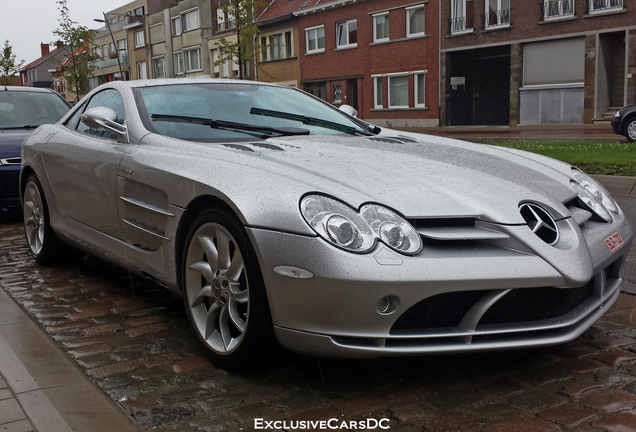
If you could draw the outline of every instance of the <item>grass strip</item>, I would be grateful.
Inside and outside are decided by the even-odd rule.
[[[550,142],[512,141],[510,142],[489,142],[487,144],[518,149],[536,153],[551,157],[571,164],[578,167],[589,174],[594,174],[628,176],[636,176],[636,143],[604,142]]]

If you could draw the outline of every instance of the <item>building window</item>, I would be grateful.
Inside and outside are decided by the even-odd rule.
[[[226,27],[224,10],[222,8],[218,8],[216,12],[217,12],[217,30],[220,31],[225,31]]]
[[[174,37],[178,36],[182,34],[181,19],[180,17],[176,17],[171,19],[171,23],[172,35]]]
[[[92,48],[92,54],[100,58],[102,57],[101,49],[99,46],[97,47]]]
[[[374,29],[373,38],[373,42],[381,42],[389,40],[389,14],[388,12],[379,14],[373,16],[373,31]]]
[[[270,44],[269,48],[270,50],[270,60],[275,60],[282,59],[283,57],[282,34],[276,34],[278,35],[273,35],[269,37]]]
[[[326,82],[319,82],[315,83],[305,84],[305,90],[309,93],[321,99],[326,101],[327,96],[326,89]]]
[[[178,52],[173,54],[173,62],[174,70],[176,75],[180,75],[184,74],[184,61],[183,52]]]
[[[383,76],[373,76],[374,86],[374,109],[380,109],[384,108],[383,85]]]
[[[201,61],[201,49],[202,48],[198,47],[193,49],[183,50],[184,57],[186,70],[188,72],[197,71],[202,70]]]
[[[134,15],[137,16],[143,16],[144,14],[144,8],[142,5],[141,7],[134,9]]]
[[[293,57],[293,48],[292,35],[291,31],[288,31],[284,33],[285,40],[284,43],[286,58],[290,58]]]
[[[414,107],[426,107],[425,94],[425,72],[424,71],[420,72],[414,72]]]
[[[390,75],[388,76],[389,104],[389,108],[409,108],[409,76],[406,74]]]
[[[144,46],[145,44],[145,40],[144,33],[143,31],[139,31],[134,33],[135,44],[135,48],[139,48]]]
[[[261,37],[261,61],[263,62],[268,61],[267,39],[267,37]]]
[[[146,61],[142,61],[137,63],[137,69],[138,79],[143,80],[143,79],[147,79],[147,65]]]
[[[156,78],[162,78],[166,76],[165,69],[165,58],[164,56],[152,59],[153,77]]]
[[[182,23],[182,31],[185,32],[200,28],[199,27],[199,10],[195,9],[190,11],[185,12],[181,15]]]
[[[336,41],[337,49],[357,48],[357,20],[352,20],[341,22],[336,24]]]
[[[487,28],[495,27],[510,26],[510,0],[486,0],[486,7],[485,24]]]
[[[414,37],[421,36],[425,35],[425,14],[424,5],[418,5],[420,6],[411,7],[406,9],[406,37]]]
[[[557,18],[570,16],[574,16],[574,0],[558,0],[552,1],[544,2],[543,6],[544,10],[544,20],[548,20],[552,18]]]
[[[125,39],[121,39],[117,41],[117,48],[120,54],[126,54],[127,50],[127,40]]]
[[[333,99],[333,103],[336,104],[341,104],[342,102],[342,88],[341,84],[335,84],[333,87],[333,94],[334,92]]]
[[[590,0],[590,12],[596,12],[610,10],[619,9],[623,9],[623,0]]]
[[[456,33],[469,32],[473,31],[473,18],[474,14],[473,5],[473,0],[451,0],[451,20],[450,25],[451,29],[451,33],[455,34]]]
[[[234,5],[230,5],[230,6],[227,11],[227,27],[228,29],[235,28],[236,26],[235,7]]]
[[[325,51],[324,26],[319,26],[321,27],[316,27],[305,30],[306,38],[306,53],[308,54],[321,53]]]

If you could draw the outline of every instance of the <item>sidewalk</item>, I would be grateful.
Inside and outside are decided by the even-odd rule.
[[[10,297],[4,289],[0,289],[0,432],[69,432],[73,431],[92,432],[117,432],[140,431],[122,410],[121,410],[100,390],[92,383],[78,367],[76,363],[65,354]]]

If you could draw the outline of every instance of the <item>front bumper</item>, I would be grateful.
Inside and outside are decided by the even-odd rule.
[[[0,166],[0,205],[16,204],[20,204],[19,187],[19,183],[20,165],[16,166]]]
[[[253,228],[247,229],[257,253],[267,290],[276,334],[281,344],[291,350],[324,356],[363,357],[486,350],[559,344],[576,338],[594,323],[615,301],[619,293],[619,273],[632,241],[632,231],[622,212],[612,224],[591,223],[583,230],[570,219],[561,221],[563,232],[572,234],[562,250],[545,244],[528,246],[537,240],[526,226],[499,227],[511,234],[515,247],[496,242],[428,244],[417,257],[400,256],[381,244],[370,254],[356,255],[334,248],[321,239]],[[523,289],[536,287],[561,294],[566,290],[590,290],[561,315],[521,322],[499,322],[495,324],[484,324],[479,321],[497,301]],[[402,318],[436,296],[467,293],[468,298],[478,292],[478,298],[452,326],[397,326]],[[294,266],[310,271],[314,276],[309,279],[293,279],[272,271],[276,266]],[[602,239],[616,230],[625,241],[625,246],[612,254]],[[389,313],[378,312],[378,304],[389,297],[392,307]]]
[[[621,123],[622,117],[618,117],[614,116],[611,121],[611,125],[614,133],[619,135],[623,135],[623,131],[621,129]]]

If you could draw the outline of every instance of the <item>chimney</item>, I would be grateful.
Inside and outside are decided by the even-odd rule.
[[[56,43],[57,50],[58,49],[62,49],[64,45],[65,44],[61,41],[59,39]]]
[[[41,53],[43,57],[49,53],[49,45],[44,43],[41,43]]]

